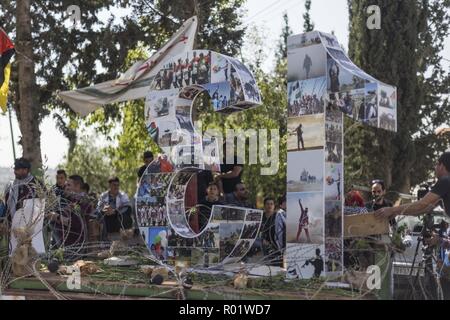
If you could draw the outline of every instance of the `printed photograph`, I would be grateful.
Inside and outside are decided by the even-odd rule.
[[[325,250],[324,245],[287,243],[285,258],[286,256],[287,273],[286,275],[287,279],[306,279],[319,278],[324,276],[324,267],[325,269],[324,256]]]
[[[326,238],[325,243],[325,271],[328,273],[341,272],[343,268],[343,255],[342,238]]]
[[[315,151],[293,152],[289,152],[287,160],[287,192],[301,192],[322,191],[323,186],[324,158],[324,154],[323,150],[313,150]]]
[[[293,151],[308,150],[321,149],[323,148],[325,136],[324,135],[324,118],[323,114],[318,114],[316,115],[308,115],[292,118],[288,118],[288,138],[287,145],[288,151]]]
[[[287,43],[288,51],[292,51],[293,50],[310,46],[320,44],[321,40],[318,32],[314,31],[313,32],[309,32],[297,35],[290,36],[288,39]]]
[[[288,117],[295,117],[305,115],[316,114],[323,113],[325,104],[324,97],[326,94],[326,76],[318,78],[300,81],[296,81],[288,83]]]
[[[338,143],[326,142],[325,151],[325,161],[327,162],[338,163],[342,163],[342,144]]]
[[[307,243],[322,244],[324,240],[324,219],[324,208],[323,193],[321,192],[309,193],[287,192],[287,209],[286,226],[287,230],[286,243]]]
[[[324,186],[325,194],[325,200],[335,200],[337,201],[342,199],[343,181],[343,177],[342,175],[343,171],[342,164],[330,163],[325,163],[325,188]]]
[[[325,237],[332,237],[336,238],[342,236],[342,227],[343,229],[342,220],[342,215],[343,217],[342,208],[342,201],[325,201]]]
[[[365,87],[366,80],[357,76],[341,66],[340,64],[329,55],[328,54],[327,65],[327,77],[328,75],[327,84],[327,90],[332,93],[342,92],[349,91],[356,89],[360,89]]]
[[[327,55],[325,49],[320,43],[319,45],[315,45],[304,48],[297,48],[289,51],[288,56],[288,83],[300,80],[304,80],[314,78],[322,77],[326,75]]]

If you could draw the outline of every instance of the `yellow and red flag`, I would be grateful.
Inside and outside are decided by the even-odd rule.
[[[14,49],[14,45],[5,32],[1,27],[0,30],[0,107],[4,113],[7,109],[7,98],[9,86],[10,70],[11,69],[10,64],[10,60],[15,51]]]

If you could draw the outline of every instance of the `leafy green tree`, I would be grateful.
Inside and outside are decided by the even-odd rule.
[[[86,138],[82,138],[73,150],[70,160],[66,159],[63,167],[69,175],[77,174],[83,177],[85,181],[90,185],[91,191],[98,194],[108,189],[108,178],[115,174],[114,170],[111,170],[111,162],[108,153],[106,149],[97,147],[92,141]]]
[[[63,102],[56,98],[55,91],[71,89],[75,86],[86,86],[94,82],[110,79],[116,76],[122,65],[129,48],[142,38],[142,34],[137,26],[131,23],[130,19],[126,17],[121,21],[116,21],[112,18],[105,22],[100,20],[100,14],[127,5],[127,1],[102,0],[98,1],[69,1],[65,0],[53,1],[8,0],[0,2],[0,20],[2,26],[15,42],[17,50],[11,81],[11,100],[18,117],[24,156],[31,159],[34,168],[40,168],[42,164],[39,126],[43,118],[49,115],[52,110],[58,110],[63,115],[56,115],[57,125],[69,140],[71,150],[75,145],[78,120]],[[66,10],[71,5],[79,5],[81,13],[80,25],[72,30],[68,24]]]

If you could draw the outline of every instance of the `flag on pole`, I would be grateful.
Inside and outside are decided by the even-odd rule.
[[[14,49],[14,45],[5,32],[1,27],[0,29],[0,107],[3,112],[6,112],[7,108],[7,98],[9,86],[10,70],[10,60],[15,51]]]
[[[192,17],[183,23],[180,28],[165,45],[145,61],[138,61],[118,79],[96,84],[92,86],[75,90],[62,92],[58,93],[59,97],[67,103],[77,113],[82,116],[85,116],[106,104],[145,98],[147,94],[152,81],[157,73],[162,67],[166,61],[175,56],[192,50],[193,48],[198,22],[196,17]]]

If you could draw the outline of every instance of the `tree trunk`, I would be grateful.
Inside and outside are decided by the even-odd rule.
[[[31,161],[33,172],[42,168],[42,162],[40,142],[39,117],[39,107],[37,103],[37,94],[35,70],[35,63],[33,59],[32,25],[31,21],[30,0],[18,0],[16,3],[17,40],[16,41],[18,72],[18,99],[16,107],[21,135],[20,143],[23,149],[23,156]]]

